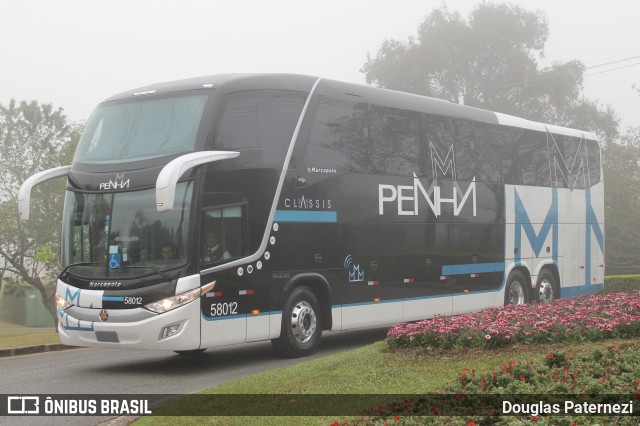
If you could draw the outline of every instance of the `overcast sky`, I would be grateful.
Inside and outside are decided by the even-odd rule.
[[[373,55],[385,39],[408,40],[429,12],[442,2],[423,0],[330,0],[316,1],[294,0],[229,0],[0,0],[0,103],[6,105],[11,98],[52,103],[63,108],[71,120],[85,120],[96,104],[113,94],[152,83],[205,75],[234,72],[282,72],[307,74],[364,84],[364,76],[359,72],[369,51]],[[624,120],[624,125],[640,125],[640,96],[630,88],[633,83],[640,85],[640,1],[532,0],[511,0],[525,8],[546,12],[551,32],[546,49],[546,64],[578,59],[590,66],[621,60],[615,64],[587,69],[584,95],[613,107]],[[465,16],[479,1],[453,0],[445,3]],[[623,60],[635,56],[635,60]]]

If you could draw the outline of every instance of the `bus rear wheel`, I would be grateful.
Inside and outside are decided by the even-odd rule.
[[[505,290],[505,298],[504,305],[506,306],[511,304],[515,305],[528,303],[528,293],[526,285],[526,279],[523,273],[519,270],[515,270],[510,273],[508,278]]]
[[[283,355],[289,357],[300,357],[309,355],[314,352],[320,342],[322,331],[322,324],[319,305],[317,298],[313,292],[307,287],[297,287],[290,293],[284,306],[281,329],[281,334],[279,338],[272,340],[273,347]]]
[[[556,281],[554,274],[548,269],[543,269],[538,277],[537,283],[538,293],[538,300],[542,303],[548,304],[559,297]]]

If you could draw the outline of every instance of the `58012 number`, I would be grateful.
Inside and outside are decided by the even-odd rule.
[[[142,297],[124,297],[124,301],[123,299],[124,304],[131,305],[141,305],[142,303]]]
[[[232,302],[228,303],[217,303],[211,304],[211,316],[214,317],[219,316],[236,315],[238,306],[237,302]]]

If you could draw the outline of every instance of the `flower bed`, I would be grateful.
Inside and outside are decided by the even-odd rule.
[[[592,295],[569,299],[559,299],[550,304],[511,305],[504,307],[486,309],[480,312],[449,317],[437,316],[432,319],[413,323],[396,324],[389,331],[385,341],[388,348],[409,347],[429,347],[435,349],[447,349],[455,347],[483,347],[490,348],[506,346],[515,343],[540,343],[582,341],[587,340],[591,341],[612,338],[640,336],[640,291],[633,294],[620,293],[603,295]]]
[[[476,374],[475,370],[466,369],[458,374],[457,378],[438,395],[427,395],[372,409],[372,417],[366,418],[367,424],[448,425],[454,426],[483,425],[600,425],[605,424],[636,425],[640,408],[637,403],[640,398],[640,350],[636,345],[610,345],[606,350],[597,349],[587,354],[570,359],[561,353],[548,353],[542,362],[522,362],[512,361],[501,363],[500,369],[484,375]],[[632,403],[627,406],[637,417],[624,413],[620,416],[602,416],[584,411],[581,407],[609,403]],[[507,414],[503,410],[511,411],[514,406],[520,407],[516,416]]]

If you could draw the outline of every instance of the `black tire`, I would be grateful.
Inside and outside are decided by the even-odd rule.
[[[202,348],[200,349],[186,350],[178,351],[174,351],[176,354],[184,356],[192,356],[201,354],[206,351],[206,348]]]
[[[544,268],[538,276],[537,281],[537,300],[542,303],[551,303],[555,300],[560,296],[558,285],[555,275],[548,269]]]
[[[519,304],[524,304],[529,302],[529,293],[525,275],[520,270],[515,270],[510,273],[505,287],[504,300],[504,305],[506,306],[512,304],[516,305]]]
[[[277,351],[284,356],[293,358],[307,356],[313,353],[317,347],[320,341],[322,333],[322,321],[320,307],[317,298],[311,289],[304,286],[293,288],[289,295],[284,306],[280,337],[272,340],[272,344]]]

